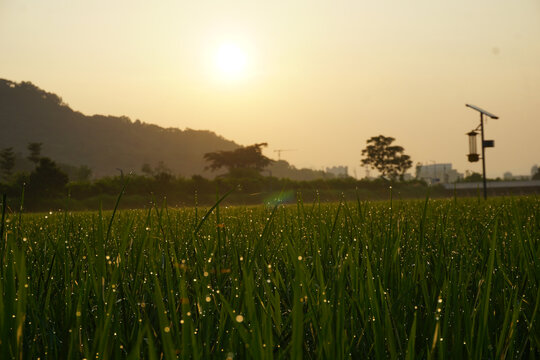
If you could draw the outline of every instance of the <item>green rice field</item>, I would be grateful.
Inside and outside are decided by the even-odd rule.
[[[146,209],[105,212],[55,212],[26,214],[4,208],[2,213],[0,255],[0,359],[247,359],[368,359],[462,359],[540,359],[540,201],[536,196],[492,199],[397,200],[381,202],[303,203],[246,207],[227,207],[217,202],[213,208],[170,208],[160,204]]]

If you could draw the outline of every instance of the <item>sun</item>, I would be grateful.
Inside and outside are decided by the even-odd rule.
[[[216,65],[219,72],[223,77],[234,79],[239,78],[245,75],[247,64],[247,57],[242,48],[232,43],[225,43],[220,45],[217,51],[215,59]]]

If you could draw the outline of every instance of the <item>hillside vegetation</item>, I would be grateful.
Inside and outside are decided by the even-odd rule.
[[[125,172],[139,172],[144,163],[155,165],[162,161],[176,174],[187,176],[195,174],[209,174],[205,169],[204,153],[211,151],[236,149],[239,145],[223,138],[210,131],[186,129],[166,128],[123,117],[96,115],[88,116],[73,110],[58,96],[40,89],[29,82],[16,83],[0,79],[0,140],[2,147],[13,147],[17,153],[25,153],[27,144],[31,142],[43,142],[43,154],[61,163],[77,166],[86,165],[90,167],[96,177],[118,174],[118,167]]]
[[[43,143],[43,155],[52,158],[65,169],[87,166],[91,169],[94,178],[119,174],[118,169],[122,169],[124,173],[140,173],[144,164],[154,167],[164,164],[174,175],[186,177],[197,175],[213,178],[216,174],[206,169],[207,164],[203,157],[205,153],[217,151],[227,151],[237,149],[239,145],[208,130],[165,128],[125,117],[97,115],[89,116],[73,110],[57,95],[43,90],[28,82],[17,83],[0,78],[0,148],[14,147],[17,157],[16,171],[28,171],[31,167],[25,160],[28,144],[32,142]],[[288,178],[292,180],[310,180],[334,177],[319,170],[299,169],[282,160],[270,164],[266,173],[281,178]]]

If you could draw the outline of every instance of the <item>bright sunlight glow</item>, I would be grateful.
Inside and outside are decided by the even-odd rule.
[[[229,78],[237,78],[243,75],[245,72],[247,61],[245,52],[240,48],[234,44],[228,43],[221,45],[218,50],[216,57],[216,63],[217,67],[221,74]]]

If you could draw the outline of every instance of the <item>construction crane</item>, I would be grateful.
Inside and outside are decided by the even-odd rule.
[[[273,151],[278,154],[278,161],[281,160],[281,152],[292,151],[296,151],[296,149],[278,149]]]

